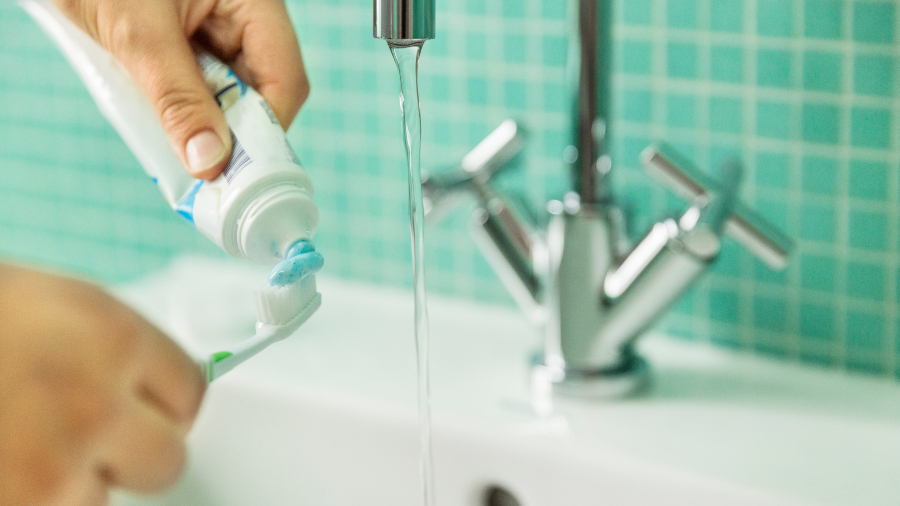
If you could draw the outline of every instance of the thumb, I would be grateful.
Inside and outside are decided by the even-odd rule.
[[[196,178],[211,180],[218,176],[225,168],[230,157],[232,146],[230,132],[222,112],[207,86],[198,66],[194,53],[174,12],[169,16],[162,16],[157,12],[140,14],[136,13],[117,19],[107,46],[129,72],[147,96],[155,110],[174,150],[189,173]]]

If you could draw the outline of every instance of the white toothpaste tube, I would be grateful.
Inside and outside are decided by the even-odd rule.
[[[210,55],[198,54],[198,62],[211,91],[219,103],[231,130],[234,148],[231,160],[224,173],[211,182],[195,179],[188,174],[169,144],[167,137],[149,101],[114,57],[70,21],[48,0],[22,0],[20,4],[53,40],[82,80],[102,113],[118,132],[149,176],[154,180],[167,203],[201,232],[232,256],[264,265],[273,265],[284,259],[291,246],[302,240],[311,240],[318,221],[318,211],[313,201],[312,183],[287,142],[284,132],[269,106],[259,94],[240,80],[230,68]]]

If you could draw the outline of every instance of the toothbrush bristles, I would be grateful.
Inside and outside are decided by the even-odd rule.
[[[267,285],[254,290],[257,312],[257,318],[259,323],[275,325],[285,325],[300,313],[317,294],[315,282],[315,276],[308,276],[302,280],[283,286],[273,286]]]

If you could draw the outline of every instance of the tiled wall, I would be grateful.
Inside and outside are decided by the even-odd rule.
[[[717,266],[663,324],[677,334],[806,361],[890,375],[900,374],[898,249],[900,200],[900,16],[894,0],[617,0],[615,29],[614,182],[633,217],[634,231],[645,230],[656,216],[681,209],[683,204],[645,177],[635,163],[638,152],[653,139],[666,137],[704,168],[735,152],[747,162],[742,197],[797,239],[796,259],[784,273],[774,273],[730,242]],[[169,211],[112,129],[101,118],[75,76],[48,41],[11,2],[0,3],[0,253],[8,257],[59,266],[110,281],[128,280],[155,269],[182,252],[222,255]],[[317,241],[331,274],[394,284],[410,283],[404,154],[399,133],[396,71],[384,43],[371,39],[371,5],[368,0],[293,1],[289,3],[302,42],[314,93],[289,135],[315,182],[322,219]],[[566,191],[568,179],[559,157],[569,135],[565,73],[568,25],[564,0],[438,0],[438,39],[427,44],[420,64],[425,167],[447,168],[507,116],[521,120],[532,133],[525,164],[499,183],[539,204]],[[509,301],[498,281],[474,248],[465,230],[466,212],[462,208],[427,230],[429,287],[433,290],[488,300]]]

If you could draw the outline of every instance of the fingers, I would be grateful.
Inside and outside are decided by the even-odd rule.
[[[109,495],[108,491],[110,484],[104,478],[101,472],[91,466],[85,466],[78,472],[73,474],[64,487],[62,492],[51,502],[51,506],[104,506],[108,503]]]
[[[213,179],[224,170],[231,152],[231,137],[223,115],[205,83],[174,6],[167,2],[130,1],[126,8],[117,8],[101,26],[110,27],[100,33],[101,44],[108,48],[129,72],[150,100],[176,153],[192,176],[203,179]]]
[[[99,453],[102,465],[98,472],[112,485],[120,486],[133,491],[149,493],[163,490],[174,484],[184,468],[186,457],[184,442],[184,431],[156,408],[136,398],[132,398],[125,408],[125,412],[110,429],[105,444]]]
[[[154,328],[148,326],[148,332],[136,377],[136,396],[157,409],[186,430],[192,425],[200,406],[206,387],[206,380],[199,366],[171,340]]]
[[[279,0],[265,0],[256,5],[243,28],[241,49],[233,63],[233,68],[237,74],[246,80],[266,99],[285,131],[290,126],[309,94],[310,86],[304,66],[297,37],[283,1]]]

